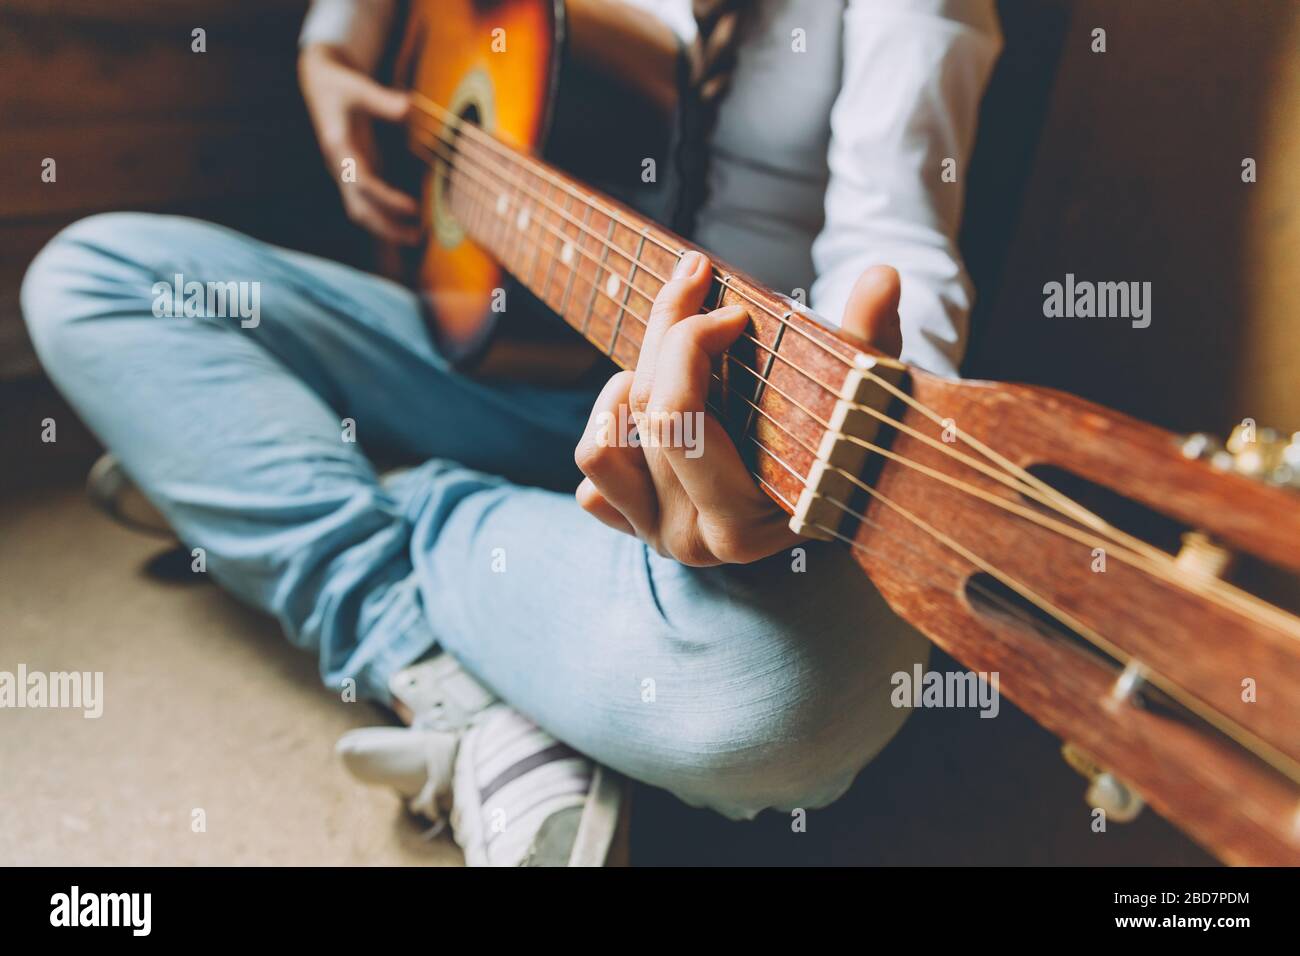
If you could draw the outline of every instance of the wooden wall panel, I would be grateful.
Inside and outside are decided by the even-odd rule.
[[[1293,0],[1142,0],[1080,0],[1059,6],[1068,17],[1042,138],[1033,157],[1008,256],[995,283],[986,274],[973,326],[974,338],[965,371],[968,375],[1050,384],[1180,431],[1206,430],[1225,432],[1245,416],[1288,430],[1300,429],[1300,336],[1295,303],[1300,300],[1300,182],[1294,174],[1300,162],[1300,5]],[[1081,279],[1152,282],[1152,325],[1140,330],[1119,319],[1044,318],[1042,286],[1068,273]],[[998,172],[1008,149],[992,135],[1015,130],[1004,114],[991,116],[981,135],[985,171]],[[964,236],[968,259],[979,264],[988,234],[982,230]],[[1241,162],[1246,156],[1258,160],[1258,183],[1242,183]],[[1092,30],[1106,30],[1107,52],[1092,53]],[[1046,95],[1051,77],[1021,77]],[[971,189],[981,190],[972,170]]]
[[[220,115],[266,114],[294,107],[299,98],[291,71],[284,70],[284,52],[293,41],[306,6],[305,0],[266,3],[181,0],[172,3],[122,2],[41,3],[28,0],[8,0],[0,14],[0,69],[14,81],[0,84],[0,116],[18,125],[44,125],[107,117],[187,116],[195,120]],[[191,51],[191,31],[198,26],[206,31],[207,52]]]
[[[296,42],[306,0],[9,0],[0,9],[0,124],[6,144],[0,152],[0,380],[37,372],[18,309],[18,288],[27,264],[48,238],[64,225],[95,212],[126,209],[185,213],[222,222],[282,244],[352,259],[365,253],[364,239],[342,217],[334,184],[324,170],[296,83]],[[42,159],[55,158],[58,178],[52,184],[41,180]],[[206,29],[206,53],[191,50],[191,30]]]

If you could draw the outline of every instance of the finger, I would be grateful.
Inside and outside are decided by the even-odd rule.
[[[580,507],[586,512],[613,529],[635,537],[637,532],[627,518],[607,501],[590,478],[584,478],[575,492],[575,497]]]
[[[627,396],[632,382],[632,373],[624,371],[612,376],[596,400],[586,428],[575,450],[575,463],[607,503],[624,516],[642,539],[653,544],[658,513],[658,499],[643,452],[628,433],[632,428]]]
[[[728,510],[738,503],[753,503],[758,492],[740,456],[721,425],[704,413],[713,361],[742,333],[749,320],[746,310],[736,305],[680,321],[664,336],[653,392],[644,418],[643,441],[660,451],[697,510]]]
[[[873,266],[865,271],[856,282],[847,301],[842,322],[842,330],[852,337],[858,338],[879,351],[896,358],[901,354],[902,338],[899,308],[901,284],[898,272],[890,266]]]
[[[655,298],[643,337],[631,394],[631,407],[638,413],[644,410],[649,399],[654,380],[657,354],[664,335],[673,324],[698,312],[708,291],[712,270],[708,259],[698,252],[688,251],[679,260],[670,279]]]
[[[411,96],[406,92],[384,86],[364,74],[354,73],[354,105],[367,114],[382,120],[398,124],[406,120],[411,111]]]
[[[681,521],[663,520],[661,536],[666,540],[674,557],[686,564],[701,565],[713,563],[745,564],[793,546],[803,539],[789,528],[789,518],[757,485],[720,423],[710,416],[705,416],[702,447],[708,449],[708,466],[699,475],[711,491],[702,494],[700,484],[693,482],[689,491],[685,483],[680,483],[689,505],[690,525],[685,528]],[[674,469],[674,463],[690,462],[689,456],[675,456],[667,460]],[[708,560],[702,560],[701,547],[708,554]]]

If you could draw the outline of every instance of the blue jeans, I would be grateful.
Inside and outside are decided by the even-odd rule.
[[[53,381],[191,548],[203,548],[209,573],[235,596],[276,616],[292,643],[316,651],[325,683],[336,688],[351,677],[365,695],[386,700],[390,674],[440,645],[501,697],[560,739],[609,767],[736,818],[768,808],[816,807],[836,799],[900,726],[907,712],[890,706],[890,676],[926,658],[927,642],[893,615],[842,549],[809,543],[803,565],[788,553],[746,566],[688,569],[583,514],[570,494],[543,489],[577,482],[571,454],[589,411],[592,394],[477,382],[458,373],[436,352],[412,293],[392,282],[193,220],[138,214],[107,214],[74,223],[41,251],[25,278],[22,303],[33,341]],[[177,273],[187,281],[260,282],[260,319],[155,316],[155,282],[172,283]],[[392,482],[381,483],[369,455],[405,457],[425,462]]]

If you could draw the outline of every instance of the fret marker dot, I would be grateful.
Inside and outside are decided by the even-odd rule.
[[[529,212],[526,206],[519,211],[519,213],[516,221],[517,226],[521,231],[527,229],[529,222]]]
[[[508,209],[509,201],[507,195],[503,193],[499,195],[496,205],[496,211],[498,215],[504,216]]]
[[[620,286],[620,281],[618,276],[611,272],[605,284],[605,290],[607,294],[611,299],[617,296]]]
[[[560,258],[561,262],[566,266],[571,264],[574,257],[574,244],[571,242],[566,242],[563,246],[561,251]]]

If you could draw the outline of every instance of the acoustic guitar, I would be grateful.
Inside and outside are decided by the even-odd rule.
[[[726,425],[760,485],[802,534],[847,548],[895,611],[962,663],[978,672],[997,672],[1006,697],[1066,743],[1066,757],[1089,778],[1087,800],[1114,820],[1129,819],[1146,803],[1225,861],[1240,864],[1300,864],[1300,616],[1246,588],[1244,570],[1300,574],[1300,446],[1246,423],[1224,447],[1204,435],[1180,437],[1055,390],[994,382],[948,380],[852,345],[805,307],[714,258],[713,290],[706,308],[741,304],[752,323],[715,369],[709,410]],[[412,91],[416,109],[405,135],[419,168],[429,241],[406,265],[406,279],[430,294],[432,322],[444,347],[480,375],[533,375],[561,380],[635,365],[652,300],[691,243],[669,229],[678,204],[663,172],[692,150],[681,132],[683,57],[666,29],[617,5],[575,0],[417,0],[411,4],[394,59],[394,80]]]

